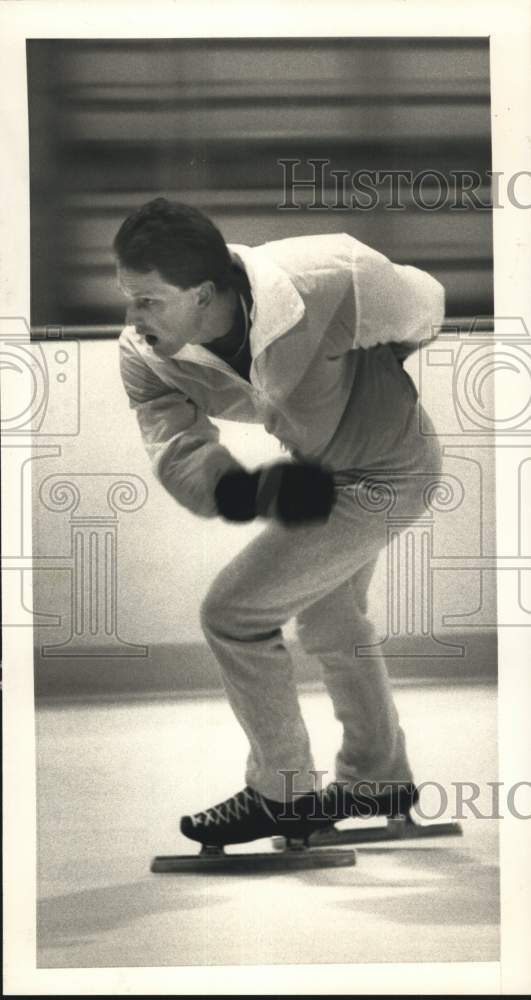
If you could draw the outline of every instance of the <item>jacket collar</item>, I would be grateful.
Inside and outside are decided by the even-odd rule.
[[[267,244],[257,247],[229,243],[228,248],[234,261],[244,267],[250,284],[253,303],[250,315],[251,323],[251,339],[253,362],[271,343],[284,334],[300,321],[305,311],[304,303],[294,284],[286,273],[272,261],[267,252]],[[200,363],[204,362],[206,349],[198,345],[187,344],[174,355],[175,360],[194,361]]]

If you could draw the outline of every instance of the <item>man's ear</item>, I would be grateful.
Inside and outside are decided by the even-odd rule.
[[[204,307],[210,305],[214,297],[216,290],[215,284],[212,281],[208,280],[197,286],[197,305]]]

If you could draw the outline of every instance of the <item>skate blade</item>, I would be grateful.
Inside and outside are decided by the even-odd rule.
[[[201,851],[199,855],[158,856],[153,859],[150,870],[155,873],[234,873],[253,874],[259,872],[275,872],[334,867],[354,866],[357,857],[353,850],[313,850],[309,848],[288,848],[283,838],[276,838],[282,840],[281,848],[276,848],[277,853],[225,854],[223,850],[215,851]]]
[[[432,837],[461,836],[463,832],[460,824],[455,822],[433,823],[421,824],[411,819],[400,818],[396,819],[388,819],[387,824],[382,826],[372,826],[368,825],[366,829],[339,829],[335,826],[315,832],[309,839],[310,848],[329,847],[347,845],[361,845],[369,843],[431,838]],[[284,838],[280,837],[273,837],[273,846],[275,850],[282,851],[285,843]]]

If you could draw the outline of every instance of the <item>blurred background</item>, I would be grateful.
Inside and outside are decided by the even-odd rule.
[[[492,212],[468,205],[463,211],[423,210],[414,203],[409,185],[403,186],[404,211],[389,210],[389,182],[383,182],[380,205],[369,210],[333,208],[337,196],[329,170],[343,171],[347,178],[357,170],[436,170],[450,178],[460,170],[480,175],[479,199],[488,206],[491,156],[488,43],[486,39],[297,39],[31,40],[27,46],[31,195],[31,321],[51,390],[39,438],[60,445],[60,454],[44,450],[32,464],[34,554],[57,559],[53,570],[35,573],[28,603],[39,615],[37,630],[37,689],[40,694],[84,694],[136,688],[168,689],[217,686],[220,680],[201,638],[199,604],[216,572],[262,527],[201,520],[177,505],[154,479],[120,380],[116,339],[125,309],[115,285],[112,239],[127,213],[158,194],[189,202],[212,217],[228,241],[254,245],[289,236],[345,230],[399,262],[424,267],[446,286],[448,326],[458,329],[472,317],[493,315]],[[479,440],[455,420],[451,365],[447,358],[436,361],[420,392],[445,448],[445,470],[462,489],[462,503],[434,515],[433,537],[436,556],[476,556],[495,551],[494,463],[493,436],[484,423]],[[451,567],[433,575],[433,629],[445,644],[431,658],[395,654],[390,662],[394,676],[424,673],[426,677],[494,676],[496,668],[496,600],[494,574]],[[92,600],[91,580],[81,579],[73,555],[81,515],[90,535],[90,518],[113,517],[118,555],[113,579],[121,645],[110,643]],[[279,445],[261,427],[218,421],[223,441],[249,468],[280,457]],[[298,179],[310,177],[309,159],[329,159],[322,199],[329,209],[310,210],[311,191],[297,189],[298,210],[278,209],[284,200],[282,159],[299,158]],[[142,478],[148,500],[130,513],[111,514],[104,501],[109,475]],[[381,635],[386,636],[389,611],[387,554],[383,552],[371,589],[371,612]],[[44,501],[50,478],[58,475],[81,490],[81,506],[75,511]],[[422,351],[406,362],[411,377],[420,385]],[[492,417],[492,393],[487,379],[482,405]],[[437,200],[438,189],[424,182],[422,198]],[[318,676],[304,661],[300,677]]]
[[[212,217],[228,241],[255,245],[285,236],[345,230],[401,263],[418,264],[433,273],[447,288],[448,316],[492,313],[492,234],[490,210],[424,211],[412,202],[410,186],[404,186],[406,210],[277,210],[282,200],[282,158],[299,158],[298,177],[310,177],[309,158],[329,158],[331,169],[352,173],[357,170],[437,170],[450,178],[450,171],[474,171],[482,176],[481,202],[488,205],[491,161],[488,40],[484,39],[307,39],[115,40],[37,40],[28,42],[32,242],[32,323],[120,323],[124,309],[113,284],[112,238],[126,214],[159,193],[194,204]],[[332,178],[323,199],[330,206],[336,201]],[[296,201],[310,203],[311,193],[299,189]],[[429,202],[429,180],[425,180],[421,196]]]

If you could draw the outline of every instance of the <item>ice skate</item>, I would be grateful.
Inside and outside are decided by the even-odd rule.
[[[325,790],[322,797],[323,812],[330,821],[328,826],[322,826],[310,834],[309,843],[311,847],[350,845],[361,845],[369,843],[433,837],[462,835],[462,826],[455,822],[418,822],[411,812],[419,797],[418,790],[413,783],[398,782],[378,783],[361,782],[350,787],[346,782],[332,782]],[[350,827],[340,828],[335,824],[347,818],[359,821],[357,828]],[[274,837],[273,844],[276,850],[283,850],[283,837]],[[379,821],[386,819],[384,825]]]
[[[153,872],[235,872],[282,871],[321,867],[331,867],[355,864],[355,851],[341,849],[313,850],[310,844],[311,836],[331,825],[329,820],[323,816],[319,797],[315,794],[303,795],[290,804],[274,802],[248,786],[241,791],[223,802],[204,811],[181,818],[180,828],[183,834],[202,845],[199,855],[157,856],[150,867]],[[250,842],[270,836],[282,843],[279,852],[245,853],[225,853],[225,846]]]

